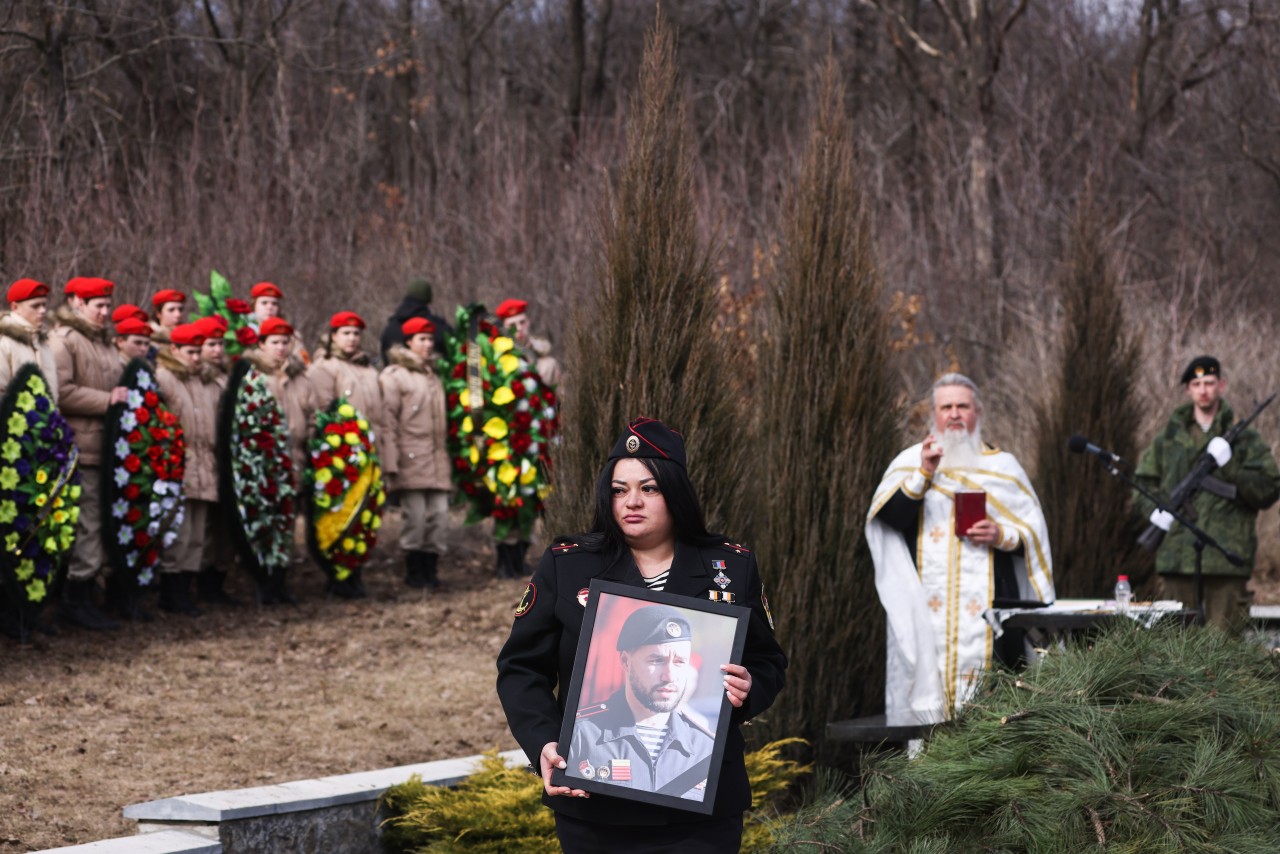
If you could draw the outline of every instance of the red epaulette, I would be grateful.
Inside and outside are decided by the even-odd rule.
[[[730,550],[739,555],[750,554],[750,550],[744,545],[726,542],[722,544],[725,548]]]
[[[558,543],[551,546],[551,550],[557,555],[564,555],[580,548],[579,544],[575,543]]]

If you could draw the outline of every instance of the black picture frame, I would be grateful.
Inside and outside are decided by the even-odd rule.
[[[709,815],[713,811],[732,709],[723,687],[721,664],[741,664],[750,614],[747,608],[597,579],[590,582],[582,630],[565,704],[559,752],[566,759],[567,768],[553,770],[552,784]],[[680,690],[654,760],[637,733],[618,637],[629,615],[647,608],[661,608],[655,614],[656,649],[647,666],[664,668],[668,679],[650,692],[651,700],[661,706],[673,700],[669,696],[652,700],[652,693]],[[678,644],[690,644],[685,654]],[[665,666],[655,662],[667,655]]]

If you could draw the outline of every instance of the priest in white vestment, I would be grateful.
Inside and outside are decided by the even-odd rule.
[[[866,534],[876,569],[876,588],[887,615],[886,713],[893,717],[950,715],[969,699],[994,655],[1010,664],[1021,653],[1022,635],[1006,632],[1007,649],[994,649],[992,631],[981,615],[995,599],[1052,602],[1055,598],[1046,525],[1038,499],[1023,468],[1012,455],[981,443],[981,402],[976,385],[965,376],[946,373],[932,386],[934,432],[894,458],[878,487],[868,515]],[[985,491],[985,517],[956,535],[956,493]]]

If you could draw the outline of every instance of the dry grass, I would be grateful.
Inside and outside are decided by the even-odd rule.
[[[516,747],[494,696],[494,663],[523,585],[491,580],[491,555],[483,528],[455,531],[456,550],[441,566],[446,592],[430,598],[401,585],[402,568],[394,564],[394,521],[390,520],[368,584],[371,598],[357,603],[324,599],[320,572],[309,564],[297,571],[298,608],[212,610],[198,620],[166,617],[107,636],[70,630],[30,647],[0,646],[0,852],[35,850],[133,833],[134,825],[120,814],[127,804],[179,794],[257,786]],[[251,594],[247,578],[239,577],[231,590],[245,599]]]

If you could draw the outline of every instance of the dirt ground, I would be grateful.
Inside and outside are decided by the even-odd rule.
[[[234,576],[227,589],[248,604],[238,609],[210,608],[198,620],[156,613],[156,621],[105,634],[69,629],[22,647],[0,636],[0,853],[37,850],[132,834],[136,825],[121,816],[124,805],[181,794],[248,787],[515,748],[494,692],[495,657],[508,631],[524,582],[494,580],[489,536],[481,529],[456,529],[454,550],[440,565],[444,591],[429,596],[404,586],[395,548],[396,512],[391,512],[366,582],[371,598],[354,602],[325,598],[321,572],[308,562],[295,568],[293,588],[303,601],[296,608],[254,606],[250,579]]]

